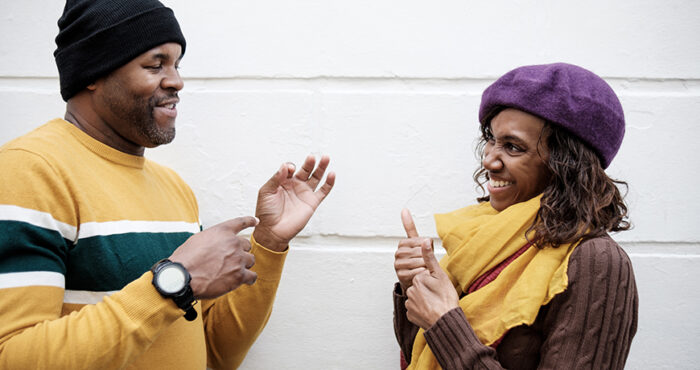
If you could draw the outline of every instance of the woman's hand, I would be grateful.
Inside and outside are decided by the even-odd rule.
[[[413,323],[426,330],[433,326],[445,313],[459,306],[459,297],[452,283],[446,273],[443,271],[434,255],[432,245],[423,244],[421,249],[424,262],[427,269],[414,277],[412,286],[407,289],[406,294],[408,298],[405,305],[407,312],[407,318]]]
[[[279,251],[286,249],[290,240],[294,237],[304,228],[319,205],[331,191],[335,181],[335,173],[330,172],[326,178],[325,182],[317,191],[316,189],[321,181],[330,161],[329,156],[322,156],[316,168],[316,157],[309,155],[300,170],[294,175],[295,167],[292,163],[284,163],[266,184],[262,186],[259,192],[256,209],[256,216],[260,221],[252,234],[258,243],[272,250]]]
[[[430,238],[423,238],[419,237],[415,224],[408,209],[403,209],[401,213],[402,222],[408,238],[400,240],[395,256],[395,261],[394,266],[400,284],[404,293],[412,284],[413,278],[418,274],[426,270],[425,262],[422,256],[421,247],[425,242],[432,246]]]

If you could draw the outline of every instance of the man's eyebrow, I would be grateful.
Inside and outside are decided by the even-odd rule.
[[[166,53],[156,53],[151,56],[151,59],[156,60],[168,61],[169,60],[172,58],[170,54]],[[180,61],[182,59],[183,55],[181,54],[177,59],[176,61]]]
[[[151,59],[165,60],[169,60],[171,58],[169,54],[163,53],[157,53],[153,55],[152,55]]]

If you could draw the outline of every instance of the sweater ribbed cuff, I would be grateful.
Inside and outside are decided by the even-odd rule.
[[[152,272],[147,271],[140,277],[127,285],[121,290],[109,296],[105,297],[104,302],[115,310],[120,309],[142,333],[153,339],[167,326],[178,319],[184,316],[183,311],[175,304],[173,300],[165,298],[159,294],[151,282],[153,277]]]
[[[258,274],[258,280],[263,281],[280,281],[285,261],[289,248],[282,252],[278,252],[268,249],[257,242],[251,234],[250,240],[251,246],[251,252],[255,257],[255,265],[250,269]]]
[[[394,330],[396,338],[406,363],[410,363],[412,354],[412,349],[415,337],[419,329],[419,327],[409,321],[406,315],[406,309],[405,305],[407,297],[403,293],[400,283],[396,283],[393,291],[394,313]]]
[[[491,347],[484,346],[474,332],[468,322],[461,308],[456,307],[445,314],[431,327],[423,333],[428,345],[438,361],[444,369],[480,368],[481,362],[481,358],[494,356],[495,352]]]

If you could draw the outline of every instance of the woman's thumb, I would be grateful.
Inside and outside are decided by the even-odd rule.
[[[441,268],[438,261],[435,256],[434,253],[433,243],[431,239],[427,239],[421,246],[422,255],[427,268],[431,273],[439,271],[442,272]]]

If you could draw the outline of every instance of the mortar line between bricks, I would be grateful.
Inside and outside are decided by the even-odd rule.
[[[265,91],[308,90],[320,92],[346,91],[377,92],[448,93],[453,92],[478,94],[496,78],[484,77],[457,77],[453,78],[431,77],[332,77],[328,76],[306,77],[237,76],[231,77],[192,77],[184,76],[187,88],[182,92],[193,93],[229,91]],[[637,94],[650,95],[692,96],[700,95],[700,79],[660,78],[642,78],[634,77],[626,78],[612,77],[606,79],[620,95],[633,95]],[[0,91],[26,91],[39,90],[43,92],[58,92],[58,78],[48,76],[0,76]]]

